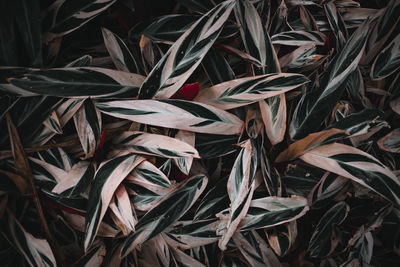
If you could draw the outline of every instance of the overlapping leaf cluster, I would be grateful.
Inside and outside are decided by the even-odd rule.
[[[167,1],[169,14],[140,20],[143,2],[134,0],[40,1],[16,0],[1,5],[0,48],[0,266],[396,266],[400,258],[400,35],[400,0],[382,1],[374,4],[352,0],[241,0],[215,1],[185,0]]]

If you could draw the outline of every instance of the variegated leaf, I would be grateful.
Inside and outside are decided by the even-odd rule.
[[[85,55],[83,56],[78,58],[74,60],[66,65],[64,66],[67,67],[82,67],[89,66],[92,62],[93,58],[89,55]]]
[[[216,48],[211,48],[206,55],[201,63],[203,67],[204,71],[213,85],[228,81],[235,79],[235,74],[232,69],[228,62],[222,54]]]
[[[310,31],[314,31],[319,32],[319,28],[315,19],[311,12],[303,5],[300,5],[299,7],[300,19],[305,28],[305,30]]]
[[[247,231],[280,225],[292,221],[296,220],[304,215],[309,209],[306,198],[298,196],[293,196],[288,198],[280,197],[268,197],[252,200],[248,211],[245,217],[242,221],[239,226],[240,231]]]
[[[161,199],[164,196],[171,191],[173,187],[170,182],[168,178],[156,167],[148,161],[144,161],[136,167],[127,177],[125,180],[128,190],[132,192],[132,203],[136,209],[146,211],[152,209]]]
[[[271,39],[272,43],[275,44],[294,46],[300,46],[308,44],[320,45],[324,45],[326,37],[322,32],[316,31],[289,31],[285,32],[282,32],[272,36]]]
[[[323,215],[315,229],[310,241],[309,245],[310,257],[325,257],[332,253],[338,244],[340,240],[340,238],[335,227],[341,224],[346,218],[350,208],[345,202],[339,202],[331,208]]]
[[[73,264],[72,267],[79,267],[86,266],[84,267],[95,266],[101,266],[101,265],[106,254],[106,248],[104,243],[102,242],[98,242],[94,244],[93,244],[91,248],[89,249],[87,253],[86,253]]]
[[[218,5],[203,16],[186,31],[174,44],[157,64],[153,69],[144,82],[140,89],[140,98],[168,98],[178,91],[197,67],[220,33],[225,22],[228,18],[231,11],[234,5],[234,1],[230,0]]]
[[[232,237],[233,241],[237,247],[243,255],[249,264],[249,266],[253,266],[262,267],[266,266],[273,267],[278,266],[276,267],[282,266],[279,260],[272,250],[256,231],[252,231],[244,232],[245,233],[238,232]]]
[[[264,147],[261,148],[260,162],[260,166],[263,179],[266,187],[270,196],[281,196],[282,194],[282,188],[281,179],[279,173],[276,169],[277,168],[272,167],[267,155],[267,153]]]
[[[340,12],[337,11],[336,7],[336,3],[332,2],[334,1],[330,1],[326,3],[325,2],[324,7],[325,13],[328,20],[329,25],[336,38],[336,47],[338,51],[342,50],[348,38],[348,34],[345,23],[344,22],[342,17],[341,16]]]
[[[172,249],[168,245],[164,239],[163,235],[159,234],[147,241],[142,244],[141,249],[138,253],[138,266],[151,266],[158,267],[166,266],[177,267],[179,266],[176,261],[171,251]]]
[[[172,251],[177,263],[180,264],[177,266],[188,267],[206,267],[206,266],[192,257],[182,251],[178,249],[172,249]]]
[[[78,135],[81,145],[85,154],[85,158],[92,157],[99,144],[101,135],[102,127],[102,123],[100,111],[98,109],[90,99],[87,99],[78,111],[74,114],[74,122]]]
[[[396,153],[400,153],[400,128],[398,128],[392,131],[388,134],[380,139],[379,138],[378,144],[381,149],[389,152]]]
[[[136,231],[128,237],[125,241],[121,251],[121,255],[124,256],[128,255],[136,246],[146,241],[155,236],[171,225],[181,217],[194,203],[206,187],[208,179],[205,175],[196,175],[187,180],[183,183],[175,190],[168,194],[152,209],[147,212],[144,216],[140,218],[136,226]]]
[[[219,223],[219,218],[211,218],[211,219],[191,221],[181,221],[176,223],[172,226],[165,230],[164,235],[166,240],[169,245],[175,248],[184,250],[201,246],[213,243],[219,240],[221,236],[217,234],[217,226]]]
[[[28,181],[19,175],[8,171],[2,170],[0,170],[0,179],[1,183],[0,190],[0,194],[13,192],[18,193],[16,192],[22,193],[26,193],[26,192],[28,188]]]
[[[102,163],[96,172],[93,185],[90,191],[85,223],[85,234],[84,247],[86,251],[93,242],[99,228],[100,223],[105,214],[109,204],[115,191],[124,178],[138,165],[145,159],[136,155],[126,154],[111,159]]]
[[[263,131],[264,126],[262,121],[261,114],[256,105],[252,105],[247,108],[245,126],[246,124],[246,131],[249,137],[255,139],[257,138],[259,134]]]
[[[119,37],[106,28],[102,28],[102,32],[105,45],[109,53],[114,64],[118,70],[123,71],[134,73],[139,73],[139,68],[135,59],[132,55],[128,48],[120,37]]]
[[[223,109],[230,109],[257,102],[257,101],[275,96],[294,89],[310,81],[305,76],[298,74],[277,73],[275,74],[269,74],[252,77],[241,78],[222,83],[205,89],[202,89],[194,100],[195,101],[211,105]]]
[[[136,131],[132,132],[126,131],[115,137],[112,141],[116,148],[124,151],[128,151],[133,153],[149,155],[161,157],[166,158],[182,158],[187,157],[194,158],[192,157],[198,158],[199,154],[195,148],[187,143],[174,138],[162,135]]]
[[[187,157],[176,158],[172,159],[181,172],[187,175],[188,175],[192,165],[193,160],[193,156],[185,156]],[[195,146],[195,133],[181,130],[176,134],[174,139],[176,140],[176,139],[186,143],[193,147]]]
[[[87,1],[70,3],[68,0],[57,0],[48,8],[46,16],[50,16],[51,22],[50,28],[48,31],[43,37],[46,43],[47,43],[54,39],[65,35],[77,29],[91,20],[104,11],[117,0],[91,0]]]
[[[320,90],[307,94],[303,95],[294,112],[289,131],[291,138],[296,139],[303,138],[308,134],[317,131],[325,118],[340,97],[344,89],[343,85],[347,78],[356,68],[363,53],[368,34],[369,20],[366,20],[350,38],[341,52],[333,59],[328,68],[326,74],[321,82]]]
[[[356,148],[342,144],[336,143],[333,144],[325,145],[312,150],[301,156],[300,158],[306,162],[312,165],[337,174],[352,180],[373,191],[393,202],[399,204],[400,202],[400,181],[390,170],[374,157]]]
[[[288,254],[293,247],[295,243],[297,236],[297,221],[292,221],[290,222],[273,227],[264,229],[264,233],[266,234],[268,241],[271,247],[278,256],[283,257]]]
[[[239,118],[227,112],[208,105],[192,102],[180,100],[130,100],[128,101],[115,101],[99,103],[97,106],[103,113],[116,117],[130,120],[142,123],[158,126],[178,129],[201,133],[222,134],[226,135],[237,134],[242,131],[243,123]]]
[[[284,135],[286,130],[286,122],[287,118],[286,111],[286,99],[285,94],[280,94],[280,95],[260,101],[259,104],[261,113],[265,127],[266,133],[272,145],[275,145],[279,143],[284,139]]]
[[[57,266],[57,264],[52,251],[49,244],[46,239],[42,239],[36,238],[25,230],[18,220],[12,214],[8,214],[8,225],[7,234],[10,235],[10,239],[14,246],[25,259],[27,263],[31,266],[38,266],[42,267],[47,266]]]
[[[321,63],[324,58],[324,56],[316,54],[317,48],[314,44],[307,44],[299,47],[293,51],[279,58],[279,61],[282,68],[304,68],[305,70]]]
[[[391,42],[379,53],[374,62],[371,69],[371,78],[376,80],[384,78],[396,72],[400,67],[400,35],[396,35],[398,36]]]
[[[241,144],[242,148],[235,161],[228,179],[227,188],[228,193],[231,204],[229,209],[229,213],[226,225],[223,231],[222,237],[219,241],[219,248],[222,250],[226,250],[229,241],[238,228],[239,224],[246,215],[248,209],[255,189],[255,174],[257,167],[257,151],[250,139]]]
[[[58,117],[56,111],[53,111],[49,117],[43,123],[50,131],[56,134],[62,134],[62,129],[59,118]]]
[[[132,208],[130,199],[124,185],[120,184],[116,190],[115,189],[114,195],[109,205],[110,210],[112,213],[112,217],[116,217],[116,221],[121,223],[116,225],[121,229],[124,235],[128,235],[132,231],[134,231],[135,225],[137,221],[136,216]]]
[[[136,98],[139,86],[144,82],[144,77],[138,74],[123,72],[109,69],[93,67],[79,67],[77,68],[59,68],[44,70],[40,70],[25,74],[23,78],[10,78],[11,84],[19,88],[19,94],[35,94],[61,97],[84,98],[90,97],[95,98],[117,97],[120,98]]]
[[[75,214],[67,212],[63,212],[64,216],[71,227],[80,232],[84,233],[85,231],[85,216],[83,215]],[[100,223],[99,228],[97,234],[98,237],[104,237],[113,238],[115,237],[121,232],[119,228],[112,224],[109,224],[104,221]],[[96,243],[96,241],[94,241],[94,245],[90,246],[93,247]],[[90,247],[88,251],[87,253],[91,252],[90,251]]]

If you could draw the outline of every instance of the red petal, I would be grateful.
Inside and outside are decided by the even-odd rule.
[[[172,99],[193,100],[198,93],[200,88],[198,82],[191,84],[186,84],[171,97],[171,99]]]

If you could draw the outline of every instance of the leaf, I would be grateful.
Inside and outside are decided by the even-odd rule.
[[[213,218],[209,219],[192,221],[181,221],[177,222],[172,226],[167,229],[163,234],[167,242],[171,247],[184,250],[201,246],[213,243],[219,240],[221,236],[217,234],[217,226],[219,223],[219,218]]]
[[[245,232],[243,233],[239,232],[235,233],[235,234],[232,238],[235,244],[248,262],[250,266],[282,266],[279,260],[272,250],[262,238],[258,235],[256,231],[252,231]]]
[[[400,153],[400,128],[397,128],[385,136],[378,140],[378,144],[380,148],[382,150],[394,153]]]
[[[287,255],[294,246],[297,236],[297,225],[296,221],[291,221],[291,222],[283,224],[270,228],[265,228],[264,231],[268,239],[268,242],[273,250],[278,256],[283,257]]]
[[[400,202],[400,183],[397,177],[384,165],[372,156],[356,148],[342,144],[335,143],[333,144],[325,145],[314,149],[301,156],[301,159],[310,164],[323,169],[337,174],[352,180],[377,193],[390,201],[399,204]]]
[[[101,266],[101,265],[106,254],[106,248],[104,244],[105,243],[99,242],[98,243],[93,245],[89,250],[88,252],[84,254],[81,258],[72,265],[72,267],[91,266]]]
[[[310,255],[312,257],[319,257],[319,258],[327,256],[332,253],[338,244],[340,238],[337,233],[335,227],[341,224],[346,218],[350,208],[345,202],[339,202],[331,208],[323,215],[315,229],[310,241],[309,245]]]
[[[160,234],[142,244],[141,250],[138,253],[138,266],[178,266],[175,258],[171,250],[172,250],[165,241],[163,236]]]
[[[287,68],[291,69],[296,68],[303,68],[306,70],[310,68],[314,68],[313,66],[320,64],[325,58],[324,56],[316,54],[317,48],[314,44],[307,44],[299,47],[292,52],[287,54],[278,59],[282,68]]]
[[[75,113],[74,117],[74,122],[78,135],[81,145],[85,154],[85,158],[92,157],[99,144],[101,136],[102,127],[102,123],[100,111],[96,107],[91,99],[86,99],[81,108]]]
[[[174,158],[173,160],[176,165],[182,173],[188,175],[192,165],[193,159],[193,157],[182,157],[180,158]],[[180,130],[175,136],[175,139],[179,140],[188,144],[193,147],[194,147],[195,143],[195,134],[191,132],[185,131]]]
[[[124,235],[128,235],[130,231],[134,231],[135,225],[137,221],[133,212],[132,211],[131,202],[129,198],[128,194],[124,186],[125,185],[120,184],[116,190],[115,189],[114,195],[110,202],[109,207],[112,213],[117,219],[121,224],[117,225],[122,231]]]
[[[147,124],[190,131],[202,133],[220,134],[227,135],[237,134],[241,132],[243,126],[243,122],[235,116],[229,113],[211,106],[182,100],[132,100],[128,101],[119,101],[103,102],[96,105],[104,113],[108,115]]]
[[[319,132],[310,134],[306,137],[293,143],[285,150],[279,154],[275,161],[276,162],[281,162],[293,160],[297,158],[303,154],[319,146],[329,143],[333,142],[338,139],[344,137],[348,135],[347,131],[334,128],[329,129],[325,130]]]
[[[93,185],[90,191],[85,223],[85,234],[84,247],[86,252],[93,242],[99,228],[100,223],[105,214],[114,193],[117,188],[122,181],[137,165],[141,163],[144,159],[136,155],[128,154],[119,156],[104,162],[101,164],[96,172]]]
[[[207,53],[203,60],[201,64],[202,64],[203,68],[212,84],[215,85],[224,82],[232,80],[236,77],[231,67],[223,55],[216,49],[212,47]]]
[[[54,110],[49,117],[47,117],[49,118],[42,123],[48,128],[48,129],[56,134],[62,134],[62,129],[61,125],[57,116],[57,114]]]
[[[46,16],[49,16],[51,19],[51,23],[50,28],[46,34],[43,37],[46,43],[48,43],[55,38],[63,36],[77,29],[91,20],[104,11],[116,1],[114,0],[92,0],[81,2],[77,2],[71,3],[65,0],[57,0],[48,8]]]
[[[265,127],[268,138],[273,146],[279,143],[283,140],[286,129],[286,122],[287,118],[286,113],[286,97],[283,93],[278,96],[264,100],[260,101],[259,104],[261,113]]]
[[[11,84],[20,88],[24,94],[30,93],[53,96],[62,97],[84,98],[91,97],[97,98],[112,97],[117,97],[132,98],[136,97],[138,90],[144,79],[141,75],[94,67],[81,67],[77,68],[65,68],[41,70],[25,74],[24,78],[14,78],[10,79]]]
[[[392,40],[377,56],[372,66],[370,75],[372,79],[377,80],[384,78],[396,72],[400,67],[400,35],[396,35],[398,36]]]
[[[252,200],[248,211],[245,217],[242,221],[239,226],[240,231],[246,231],[276,226],[288,222],[293,221],[303,216],[309,209],[306,198],[298,196],[285,197],[268,197]]]
[[[7,232],[10,236],[10,238],[14,246],[25,259],[29,265],[34,266],[57,266],[54,256],[49,244],[46,239],[39,239],[28,233],[13,215],[9,213],[8,218],[8,223],[7,227],[9,227]]]
[[[140,218],[136,226],[136,231],[132,234],[129,235],[125,241],[121,251],[123,257],[129,254],[137,245],[142,243],[157,235],[176,221],[191,207],[206,187],[208,180],[206,176],[202,175],[196,175],[187,180],[176,189],[162,199],[157,206],[147,212],[144,216]]]
[[[166,158],[182,158],[186,157],[195,158],[199,158],[199,154],[195,148],[189,144],[174,138],[157,134],[152,134],[144,132],[135,131],[133,132],[125,131],[113,139],[113,144],[119,149],[133,153],[156,156]]]
[[[213,1],[206,0],[202,1],[194,0],[177,0],[177,1],[186,7],[200,13],[205,13],[210,9],[213,7]]]
[[[281,179],[279,173],[276,169],[275,167],[272,167],[267,155],[267,153],[264,147],[263,146],[261,150],[260,161],[260,166],[263,179],[268,192],[270,196],[281,196],[282,194],[282,188]]]
[[[4,193],[13,192],[18,192],[23,194],[27,192],[28,187],[28,183],[27,180],[22,177],[21,176],[11,172],[3,170],[0,170],[0,174],[1,180],[0,178],[1,183],[0,188],[0,196]]]
[[[102,33],[104,41],[106,48],[112,59],[114,64],[118,70],[133,73],[139,73],[139,68],[135,59],[132,55],[128,48],[121,38],[116,35],[106,28],[102,28]]]
[[[242,148],[233,165],[227,184],[227,190],[231,204],[229,209],[229,213],[226,225],[222,233],[222,237],[219,241],[218,245],[221,250],[225,250],[230,239],[236,231],[239,224],[246,215],[248,209],[255,189],[255,174],[257,167],[257,162],[256,149],[250,139],[249,139],[241,144]]]
[[[263,99],[275,96],[294,89],[310,81],[307,78],[299,74],[275,73],[277,74],[269,74],[243,78],[232,80],[201,90],[194,101],[203,103],[217,107],[225,110],[251,104]]]
[[[207,159],[211,158],[220,157],[234,152],[237,150],[237,146],[234,146],[238,143],[239,135],[222,135],[200,134],[196,133],[196,140],[195,147],[198,151],[202,159]]]
[[[322,32],[316,31],[303,31],[300,30],[296,31],[291,31],[283,32],[276,34],[271,37],[272,44],[276,44],[292,46],[301,46],[310,44],[319,45],[324,45],[326,37]]]
[[[337,11],[335,3],[331,1],[325,4],[324,5],[324,10],[329,23],[330,27],[336,38],[336,47],[339,51],[342,50],[348,38],[348,33],[346,27],[346,26],[340,13],[340,12]]]
[[[369,20],[366,20],[350,38],[343,49],[333,60],[329,65],[327,72],[321,82],[320,90],[307,94],[303,95],[295,110],[290,126],[289,133],[292,139],[299,139],[304,137],[308,134],[317,131],[320,127],[322,122],[340,97],[344,89],[344,84],[347,78],[356,68],[363,53],[368,33]]]
[[[234,1],[230,0],[222,3],[215,7],[202,17],[187,30],[174,44],[152,70],[140,88],[140,98],[154,98],[158,99],[171,97],[182,86],[197,67],[220,33],[223,25],[228,18],[231,11],[234,5]]]
[[[207,266],[203,264],[192,257],[190,256],[178,249],[172,249],[172,251],[176,260],[177,263],[179,263],[179,266],[186,266],[201,267],[205,267]]]

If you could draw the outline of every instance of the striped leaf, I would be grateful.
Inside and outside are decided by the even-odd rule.
[[[282,266],[279,260],[272,250],[264,240],[257,232],[253,230],[254,231],[243,232],[245,233],[238,232],[232,237],[233,241],[242,254],[249,264],[249,266],[255,266],[259,267],[268,266],[273,267],[278,266],[276,267]]]
[[[250,139],[241,144],[242,148],[235,161],[228,179],[227,186],[228,195],[231,203],[226,225],[218,245],[221,250],[226,250],[229,241],[238,228],[239,224],[246,215],[255,187],[255,174],[257,167],[257,151]]]
[[[310,164],[320,168],[337,174],[352,180],[373,191],[393,202],[399,204],[400,202],[400,183],[397,177],[385,166],[374,157],[356,148],[342,144],[335,143],[333,144],[325,145],[312,150],[301,156],[301,159]]]
[[[292,46],[300,46],[308,44],[320,45],[324,45],[326,37],[322,32],[316,31],[303,31],[297,30],[299,31],[292,31],[282,32],[272,36],[271,38],[272,44],[276,44]]]
[[[205,55],[219,35],[225,22],[228,18],[231,11],[234,5],[234,1],[230,0],[218,5],[203,16],[188,29],[174,44],[157,64],[153,69],[144,82],[140,89],[140,98],[170,98],[175,92],[179,90],[193,72],[201,62]]]
[[[309,246],[310,256],[313,257],[318,257],[318,258],[327,256],[332,253],[338,244],[340,240],[337,231],[335,227],[341,224],[346,218],[350,208],[345,202],[339,202],[331,208],[323,215],[315,229],[310,241]]]
[[[116,35],[106,28],[102,28],[102,33],[105,45],[109,54],[110,54],[112,60],[114,64],[118,70],[128,72],[135,73],[139,73],[139,68],[135,59],[132,55],[128,48],[121,38]]]
[[[340,12],[337,11],[336,7],[336,3],[335,3],[331,1],[325,4],[324,5],[324,10],[327,18],[331,29],[335,36],[336,42],[336,48],[340,51],[344,46],[348,38],[348,33],[346,27],[346,26],[340,13]]]
[[[202,64],[204,70],[212,84],[214,85],[235,79],[235,74],[232,69],[228,62],[222,54],[216,48],[211,48],[207,53],[203,60],[201,64]]]
[[[219,222],[219,218],[211,218],[211,219],[191,221],[181,221],[176,223],[165,231],[163,234],[168,244],[174,248],[185,250],[213,243],[219,240],[221,236],[217,234],[217,226]]]
[[[135,208],[136,209],[146,211],[152,209],[161,199],[164,196],[172,190],[172,186],[168,178],[154,165],[147,161],[144,161],[136,167],[127,177],[125,180],[127,188],[132,191],[132,202]]]
[[[195,132],[228,135],[237,134],[241,132],[243,125],[243,121],[229,113],[211,106],[182,100],[132,100],[128,101],[115,101],[99,103],[97,106],[105,114],[116,117],[147,124],[164,127],[173,128]]]
[[[349,184],[349,180],[334,173],[326,172],[322,177],[320,181],[316,184],[310,192],[308,196],[308,200],[311,205],[311,209],[319,209],[325,207],[340,196],[347,188]]]
[[[50,131],[56,134],[62,134],[62,128],[58,117],[56,112],[54,110],[49,117],[43,123]]]
[[[275,145],[279,143],[284,139],[284,135],[286,130],[286,122],[287,118],[286,113],[286,99],[285,94],[280,94],[280,95],[260,101],[259,105],[262,117],[265,127],[266,133],[272,145]]]
[[[317,31],[318,33],[319,29],[317,23],[313,15],[312,14],[305,6],[301,5],[299,7],[300,19],[305,28],[305,30],[310,31]]]
[[[265,228],[264,231],[267,237],[268,242],[273,250],[278,256],[283,257],[289,253],[294,246],[297,236],[297,221],[291,221],[291,222],[283,224],[273,227],[269,228]]]
[[[329,113],[341,96],[345,87],[343,86],[347,78],[356,68],[363,53],[368,33],[369,20],[366,20],[353,34],[346,44],[342,51],[336,56],[330,64],[320,86],[320,90],[312,92],[313,93],[303,95],[294,112],[289,131],[291,138],[296,139],[303,138],[308,134],[317,131],[325,118]]]
[[[77,29],[91,20],[104,11],[117,0],[93,0],[78,2],[72,2],[65,0],[57,0],[48,8],[46,16],[47,16],[51,19],[51,23],[50,28],[47,33],[43,37],[46,43],[47,43],[54,39],[65,35]]]
[[[276,169],[275,167],[272,167],[267,155],[267,153],[264,147],[262,147],[261,151],[260,162],[260,166],[263,179],[268,192],[270,196],[281,196],[282,194],[282,188],[281,179],[279,173]]]
[[[324,56],[316,54],[317,48],[314,44],[307,44],[299,47],[293,51],[279,58],[279,61],[282,68],[287,68],[291,69],[296,68],[304,68],[305,70],[321,63],[325,58]]]
[[[190,28],[190,27],[198,18],[198,16],[189,15],[181,14],[175,14],[173,15],[167,15],[155,18],[151,22],[146,28],[139,32],[133,27],[130,31],[129,37],[131,41],[139,42],[141,35],[143,35],[155,42],[168,43],[172,44],[173,43]]]
[[[276,73],[278,74],[269,74],[252,77],[241,78],[222,83],[205,89],[202,89],[194,100],[195,101],[211,105],[226,110],[246,105],[287,92],[307,83],[309,81],[304,75],[296,74]]]
[[[184,174],[188,175],[192,165],[193,159],[194,158],[190,156],[188,157],[174,158],[173,160],[175,164],[179,169]],[[193,147],[194,147],[195,143],[195,134],[191,132],[181,130],[176,134],[174,139],[176,140],[176,139],[186,143]]]
[[[374,62],[371,69],[371,78],[375,80],[384,78],[396,72],[400,67],[400,35],[396,35],[398,36],[391,42],[379,53]]]
[[[138,266],[165,266],[178,267],[179,265],[177,264],[173,254],[172,253],[172,248],[169,247],[162,235],[156,235],[155,237],[149,240],[142,244],[141,249],[138,253]]]
[[[99,228],[100,223],[105,214],[109,204],[115,191],[124,178],[140,163],[145,159],[135,155],[128,154],[119,156],[104,162],[101,164],[96,172],[93,185],[90,191],[85,223],[85,234],[84,247],[86,251],[93,242]]]
[[[252,105],[247,108],[245,126],[246,124],[246,131],[249,137],[253,139],[256,139],[259,134],[263,131],[263,124],[260,111],[258,110],[256,105]]]
[[[171,225],[181,217],[194,203],[206,187],[208,180],[206,176],[202,175],[196,175],[187,180],[178,187],[178,188],[167,195],[152,209],[147,212],[144,216],[140,218],[136,226],[136,231],[128,236],[128,237],[125,241],[121,251],[123,257],[127,255],[138,245],[146,241],[155,236]]]
[[[74,114],[74,122],[78,135],[81,145],[85,154],[85,158],[92,157],[99,144],[101,136],[102,127],[102,123],[100,111],[96,107],[91,99],[87,99],[78,111]]]
[[[92,63],[93,59],[90,55],[85,55],[83,56],[78,58],[74,60],[66,65],[64,66],[67,67],[83,67],[88,66]]]
[[[198,151],[202,159],[207,159],[219,157],[235,152],[237,148],[236,144],[238,143],[239,135],[220,135],[200,134],[196,134],[196,142],[195,147]]]
[[[400,128],[398,128],[392,131],[388,134],[380,139],[379,138],[378,144],[380,148],[382,150],[394,153],[400,153]]]
[[[280,225],[292,221],[296,220],[304,215],[309,209],[306,198],[298,196],[287,197],[289,198],[279,197],[268,197],[252,200],[248,211],[245,217],[242,221],[239,226],[240,231],[246,231],[253,230]]]
[[[115,189],[114,195],[110,202],[109,207],[112,215],[111,217],[116,220],[113,220],[118,222],[117,226],[121,229],[124,235],[128,235],[132,231],[134,231],[134,227],[137,221],[136,217],[133,212],[130,199],[124,185],[120,184],[116,190]]]
[[[46,239],[42,239],[36,238],[25,230],[15,217],[11,214],[8,215],[7,235],[10,235],[10,238],[13,245],[25,259],[27,263],[31,266],[57,266],[54,256],[49,244]]]
[[[203,264],[187,254],[182,251],[178,249],[172,249],[172,251],[178,265],[178,266],[191,267],[205,267],[207,266]]]
[[[126,151],[133,153],[156,156],[166,158],[182,158],[187,157],[194,158],[192,157],[198,158],[199,154],[195,148],[187,143],[174,138],[162,135],[136,131],[132,132],[126,131],[115,137],[112,142],[116,147],[121,150]]]
[[[385,44],[388,40],[393,32],[399,27],[400,23],[400,18],[398,15],[400,11],[400,0],[391,0],[383,10],[377,14],[375,10],[373,10],[375,16],[378,15],[374,24],[365,49],[365,54],[362,59],[361,62],[362,65],[366,65],[371,64],[376,55],[383,49]]]
[[[93,67],[80,67],[78,68],[67,68],[40,70],[25,74],[23,78],[14,78],[10,79],[11,84],[20,88],[20,94],[35,94],[62,97],[85,98],[89,97],[96,98],[115,97],[133,98],[137,96],[139,86],[143,83],[144,77],[140,75],[136,74],[101,68]]]
[[[0,182],[1,180],[0,187],[0,194],[13,192],[17,193],[18,192],[23,194],[27,192],[28,186],[28,181],[19,175],[8,171],[2,170],[0,170]]]

